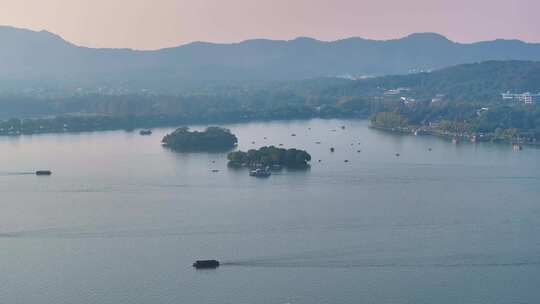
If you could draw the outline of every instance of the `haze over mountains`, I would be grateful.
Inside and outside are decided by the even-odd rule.
[[[147,89],[164,93],[180,92],[185,87],[207,83],[245,81],[287,81],[332,76],[376,76],[437,69],[459,64],[493,60],[540,60],[540,44],[527,43],[516,40],[498,40],[467,44],[455,43],[438,34],[430,33],[413,34],[401,39],[382,41],[352,38],[330,42],[319,41],[311,38],[299,38],[289,41],[281,41],[258,39],[231,44],[218,44],[197,42],[172,48],[149,51],[141,51],[126,49],[96,49],[76,46],[47,31],[38,32],[10,27],[0,27],[0,84],[7,90],[44,86],[71,88],[104,86],[138,90]]]

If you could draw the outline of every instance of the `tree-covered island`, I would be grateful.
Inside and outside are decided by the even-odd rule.
[[[308,163],[311,159],[311,155],[307,151],[292,148],[290,149],[278,148],[274,146],[269,146],[267,147],[263,147],[257,150],[253,149],[246,151],[248,152],[238,151],[232,152],[228,154],[229,165],[233,167],[249,167],[282,166],[288,168],[308,168]]]
[[[218,127],[209,127],[202,131],[190,131],[188,127],[183,127],[177,129],[172,133],[165,136],[162,140],[162,145],[177,151],[224,151],[232,149],[235,147],[238,141],[237,137],[227,129]]]

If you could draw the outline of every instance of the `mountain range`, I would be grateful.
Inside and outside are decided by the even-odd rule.
[[[400,39],[382,41],[359,38],[351,38],[328,42],[303,37],[288,41],[258,39],[228,44],[196,42],[176,47],[149,51],[126,49],[101,49],[78,46],[66,41],[59,36],[46,31],[35,31],[3,26],[0,29],[0,85],[5,88],[52,87],[72,88],[85,87],[114,87],[139,90],[148,89],[162,93],[181,92],[185,87],[209,83],[222,83],[260,81],[286,81],[325,77],[351,77],[405,74],[421,71],[429,71],[460,64],[480,62],[490,60],[519,60],[540,61],[540,44],[513,40],[498,40],[464,44],[451,41],[441,35],[432,33],[416,33]]]

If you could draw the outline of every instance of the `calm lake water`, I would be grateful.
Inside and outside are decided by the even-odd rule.
[[[392,135],[369,129],[366,121],[312,120],[226,125],[239,137],[241,150],[271,144],[307,149],[313,157],[311,170],[274,173],[268,180],[249,177],[247,171],[226,169],[226,154],[174,153],[159,146],[162,136],[173,129],[159,129],[147,137],[121,131],[95,133],[29,136],[0,139],[0,303],[131,303],[275,303],[279,304],[348,303],[475,304],[540,303],[540,149],[528,147],[516,153],[507,145],[481,144],[453,144],[437,138]],[[218,259],[226,264],[216,270],[196,271],[189,265],[201,258]],[[52,177],[38,177],[28,173],[39,169],[52,169]]]

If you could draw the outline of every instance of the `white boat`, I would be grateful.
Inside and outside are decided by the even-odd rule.
[[[269,177],[271,174],[270,170],[266,168],[267,169],[260,168],[256,168],[258,169],[251,170],[249,173],[250,176],[257,177]]]

